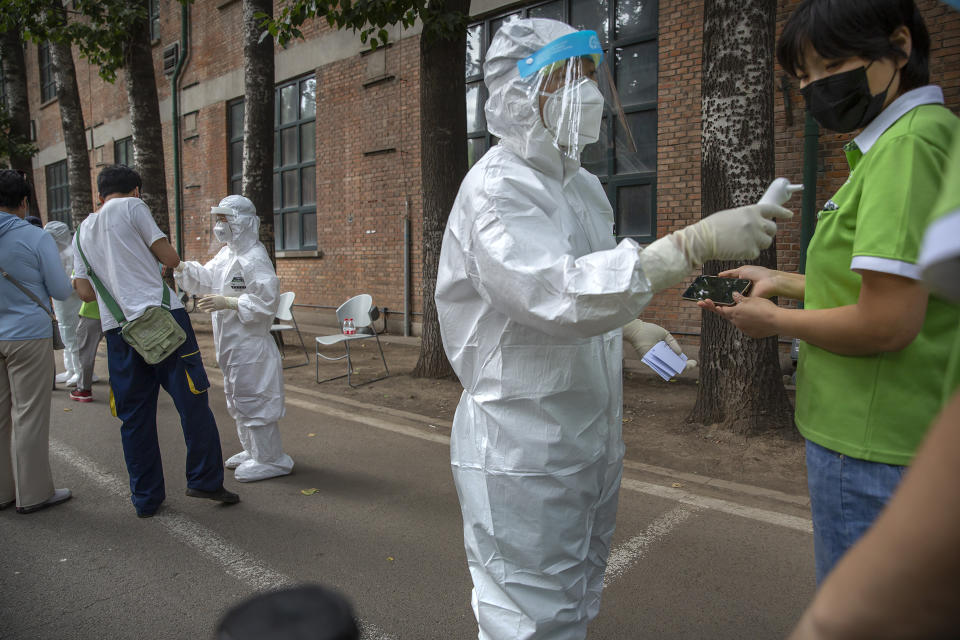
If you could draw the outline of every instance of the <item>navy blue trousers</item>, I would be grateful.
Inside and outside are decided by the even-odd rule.
[[[186,474],[188,487],[205,491],[215,491],[223,485],[223,466],[220,440],[214,416],[209,407],[207,390],[209,385],[193,330],[185,309],[170,311],[187,334],[187,339],[177,352],[158,364],[148,365],[138,353],[124,341],[118,329],[107,331],[108,364],[116,416],[122,420],[121,434],[125,461],[130,479],[131,499],[138,513],[153,513],[166,498],[161,456],[158,440],[156,415],[159,390],[162,386],[172,398],[179,414],[186,445]]]

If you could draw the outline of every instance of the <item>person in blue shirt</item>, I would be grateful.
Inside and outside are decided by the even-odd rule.
[[[23,219],[28,209],[29,185],[22,174],[13,170],[0,170],[0,338],[0,510],[16,504],[18,513],[28,513],[66,501],[72,496],[70,490],[54,488],[49,460],[49,429],[52,383],[55,372],[52,343],[52,326],[49,314],[51,297],[65,301],[74,291],[62,267],[56,245],[52,237]],[[30,292],[43,306],[25,293],[20,287]]]

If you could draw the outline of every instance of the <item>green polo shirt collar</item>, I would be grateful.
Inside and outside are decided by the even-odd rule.
[[[904,115],[918,106],[929,104],[944,104],[943,90],[937,85],[927,85],[907,92],[900,96],[892,102],[852,141],[861,154],[866,154],[885,131]]]

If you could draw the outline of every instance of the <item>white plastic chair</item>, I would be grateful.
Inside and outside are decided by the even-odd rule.
[[[346,377],[348,385],[354,388],[389,377],[389,372],[379,338],[373,326],[370,313],[372,306],[372,297],[368,294],[360,294],[344,302],[336,311],[338,326],[342,327],[344,319],[348,318],[352,319],[357,332],[351,335],[338,334],[316,337],[315,349],[316,363],[316,380],[317,384]],[[370,337],[376,340],[385,372],[382,376],[357,384],[352,384],[353,369],[350,351],[350,343],[357,340],[369,339]],[[346,374],[319,380],[319,360],[322,358],[329,361],[347,359],[347,370]],[[345,348],[345,355],[333,357],[326,356],[320,353],[319,346],[331,346],[338,343],[343,343]]]
[[[285,359],[285,347],[282,337],[282,332],[292,330],[296,331],[298,337],[302,347],[305,359],[304,363],[284,364],[283,368],[292,368],[302,366],[309,364],[309,355],[292,311],[292,307],[295,296],[295,292],[285,292],[280,295],[278,309],[276,317],[282,323],[276,323],[271,326],[270,330],[273,335],[278,347],[281,353],[281,357]],[[284,324],[292,321],[293,324]]]

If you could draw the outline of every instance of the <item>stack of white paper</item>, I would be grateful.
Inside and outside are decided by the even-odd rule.
[[[646,364],[665,380],[669,380],[684,370],[685,364],[688,358],[684,353],[676,354],[664,341],[660,341],[649,350],[642,358],[642,362]]]

